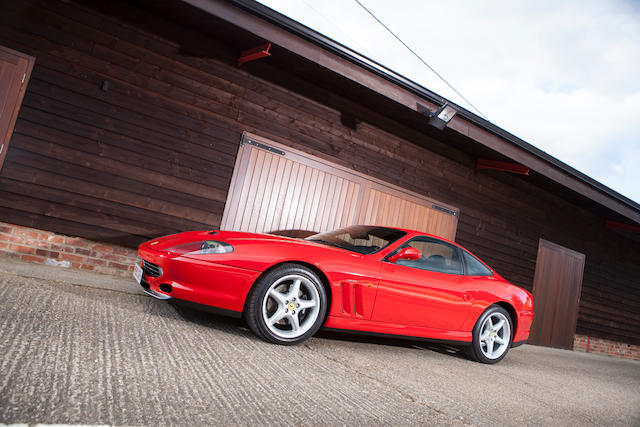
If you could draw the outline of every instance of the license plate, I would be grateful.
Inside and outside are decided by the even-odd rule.
[[[136,281],[140,284],[142,279],[143,271],[141,267],[137,264],[135,264],[134,268],[133,275]]]

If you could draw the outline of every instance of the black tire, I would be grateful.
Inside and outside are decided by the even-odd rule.
[[[308,268],[298,264],[289,263],[278,266],[259,278],[253,286],[247,298],[244,311],[244,317],[249,327],[256,335],[269,342],[284,345],[293,345],[301,343],[316,333],[323,323],[327,309],[327,297],[323,284],[316,274]],[[295,282],[298,281],[299,291],[294,295]],[[281,319],[274,324],[268,321],[277,318]],[[316,304],[311,306],[312,301]]]
[[[502,360],[507,354],[512,343],[513,333],[513,321],[509,313],[502,307],[498,305],[491,305],[482,314],[477,321],[472,332],[473,339],[472,344],[464,349],[466,355],[471,359],[478,362],[488,364],[495,364]],[[508,330],[503,330],[491,333],[483,337],[483,332],[486,334],[490,330],[488,321],[489,317],[492,325],[494,320],[504,320],[508,325]],[[497,349],[493,352],[493,347],[498,340],[506,341],[503,343],[499,343],[500,351]],[[489,350],[489,344],[491,347],[491,353]]]

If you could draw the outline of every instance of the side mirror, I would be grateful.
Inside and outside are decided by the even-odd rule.
[[[396,254],[388,258],[389,263],[394,263],[402,259],[414,261],[420,259],[422,255],[421,251],[413,247],[408,246],[404,248]]]

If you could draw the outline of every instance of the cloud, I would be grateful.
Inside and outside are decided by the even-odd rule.
[[[364,4],[415,50],[494,123],[636,201],[640,201],[640,49],[640,5],[633,1],[566,0],[561,2],[547,0],[524,2],[499,1],[433,2],[413,1],[362,0]],[[367,55],[439,94],[472,110],[466,103],[398,43],[353,1],[263,0],[265,4]]]

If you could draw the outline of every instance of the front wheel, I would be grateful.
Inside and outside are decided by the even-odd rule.
[[[266,274],[257,281],[249,294],[245,308],[245,318],[252,331],[264,339],[274,343],[288,345],[298,344],[313,335],[320,327],[324,319],[327,307],[327,299],[324,287],[315,273],[306,267],[296,264],[282,264]]]
[[[492,305],[482,314],[476,323],[472,333],[473,337],[472,345],[466,349],[467,355],[472,359],[479,362],[489,364],[497,363],[505,357],[511,345],[512,335],[512,321],[508,312],[503,308],[497,305]]]

